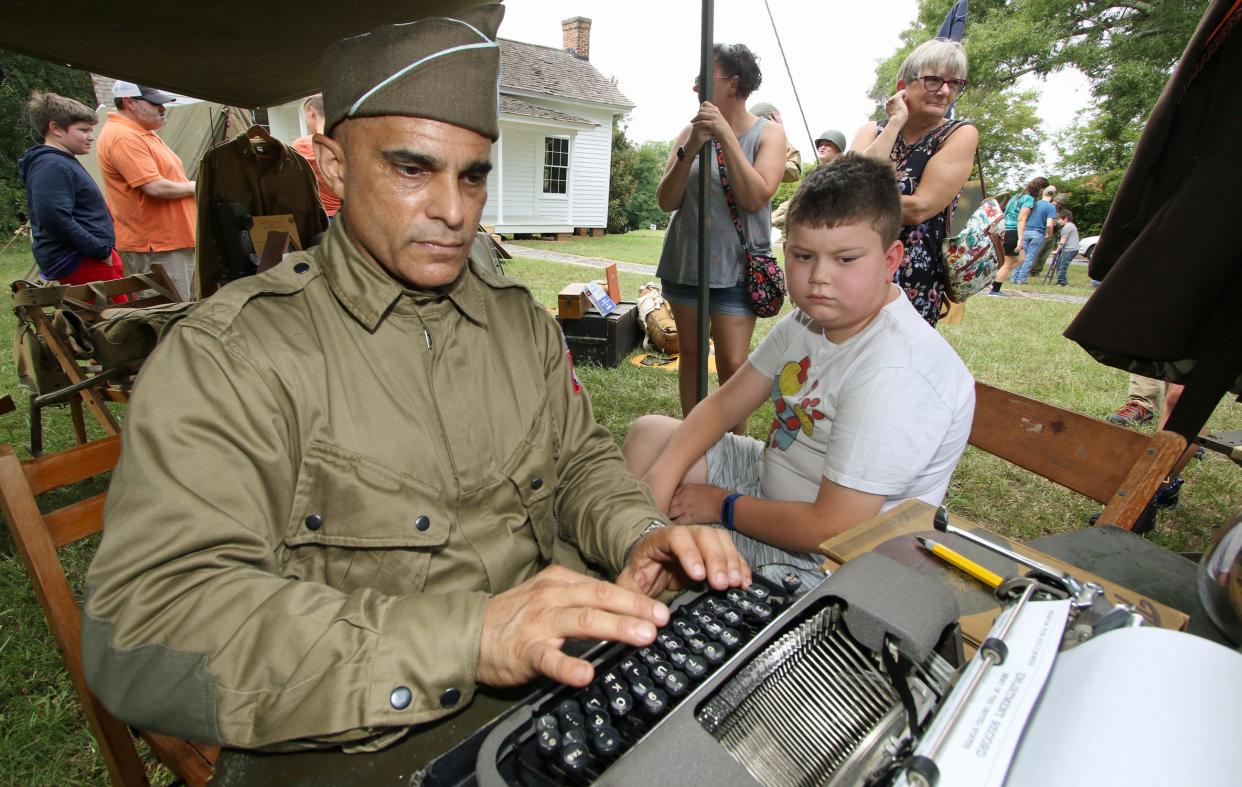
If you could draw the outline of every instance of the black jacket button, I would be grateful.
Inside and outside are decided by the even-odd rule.
[[[307,262],[299,262],[295,264],[293,269],[295,273],[303,274],[310,270],[310,266]]]
[[[540,478],[536,478],[531,481],[530,485],[533,490],[539,490],[543,485],[543,480]]]
[[[430,526],[430,519],[425,515],[420,515],[415,521],[416,528],[420,531],[426,531]]]
[[[455,688],[449,688],[443,692],[440,698],[441,707],[448,708],[454,707],[461,699],[461,693],[459,689]]]
[[[323,521],[322,517],[317,514],[311,514],[305,518],[304,523],[307,529],[314,531],[318,530],[322,527]]]

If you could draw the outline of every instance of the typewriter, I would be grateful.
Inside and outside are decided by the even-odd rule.
[[[594,683],[583,689],[559,687],[533,699],[504,717],[488,734],[478,754],[475,776],[479,785],[817,785],[894,783],[913,754],[930,717],[951,689],[963,660],[956,602],[946,588],[880,555],[869,555],[852,562],[810,590],[756,580],[748,590],[704,591],[683,595],[671,606],[671,619],[649,648],[606,645],[584,656],[597,668]]]

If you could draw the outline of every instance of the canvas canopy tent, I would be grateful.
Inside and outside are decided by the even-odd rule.
[[[209,3],[153,3],[134,0],[66,0],[53,4],[32,0],[6,0],[0,6],[0,47],[114,78],[149,84],[180,94],[229,105],[255,108],[281,104],[319,91],[319,55],[333,40],[368,31],[380,25],[447,13],[480,4],[480,0],[371,0],[365,3],[315,2],[257,4],[235,0],[215,0]]]

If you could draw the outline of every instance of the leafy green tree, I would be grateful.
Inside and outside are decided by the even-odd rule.
[[[624,233],[634,228],[627,210],[638,188],[638,153],[625,135],[626,130],[622,121],[614,121],[611,144],[611,162],[607,222],[607,233]]]
[[[16,161],[27,148],[42,141],[29,124],[25,105],[35,89],[75,98],[93,109],[96,104],[90,75],[85,72],[0,50],[0,117],[5,119],[0,125],[0,161],[7,162],[0,170],[0,242],[7,239],[21,224],[26,211],[24,187],[17,176]]]
[[[671,142],[649,142],[642,143],[637,152],[637,166],[636,171],[638,186],[628,208],[628,213],[632,228],[647,228],[652,225],[662,229],[667,226],[669,215],[659,208],[656,191],[668,158]]]

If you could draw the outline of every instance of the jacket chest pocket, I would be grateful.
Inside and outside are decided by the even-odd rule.
[[[516,496],[515,517],[509,519],[518,529],[528,527],[532,529],[540,554],[545,561],[550,561],[558,529],[554,511],[557,487],[557,460],[559,456],[559,438],[549,421],[546,408],[541,407],[531,429],[502,467],[501,472],[509,481]]]
[[[283,545],[282,574],[290,578],[324,583],[345,592],[366,588],[392,595],[422,591],[433,552],[448,543],[452,512],[435,489],[365,456],[314,441],[303,456]]]

